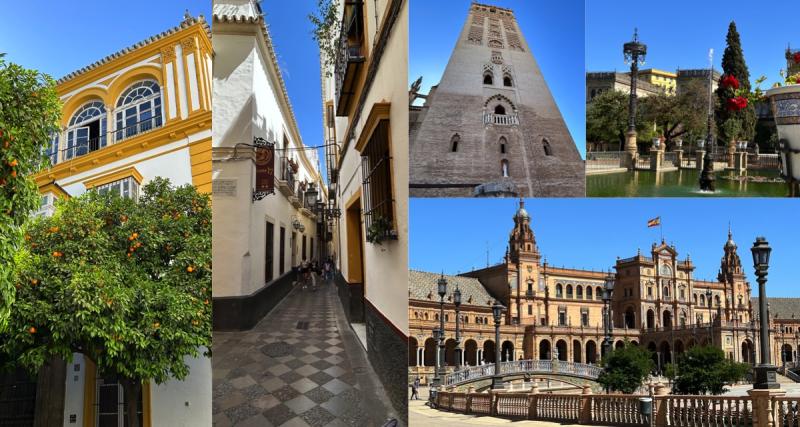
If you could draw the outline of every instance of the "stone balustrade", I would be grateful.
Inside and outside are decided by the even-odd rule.
[[[436,409],[476,415],[486,415],[517,420],[542,420],[581,424],[665,427],[670,426],[738,426],[769,427],[800,427],[800,397],[785,397],[783,390],[753,390],[746,396],[668,395],[664,386],[656,384],[652,395],[608,394],[594,395],[589,386],[583,386],[583,394],[553,393],[541,393],[535,388],[530,392],[520,392],[490,391],[485,393],[440,391],[436,397]],[[640,412],[640,399],[644,397],[652,397],[652,413],[649,418]]]
[[[484,124],[489,124],[505,126],[515,125],[519,125],[519,120],[517,114],[506,115],[490,113],[486,113],[484,116]]]

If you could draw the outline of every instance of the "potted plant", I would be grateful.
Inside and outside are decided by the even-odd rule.
[[[393,228],[391,220],[381,215],[376,215],[366,231],[366,238],[367,242],[380,245],[383,240],[390,239],[397,239],[396,231]]]
[[[780,155],[782,166],[782,173],[790,184],[790,192],[792,196],[798,196],[798,186],[797,182],[800,177],[800,134],[800,80],[800,73],[792,74],[788,72],[780,71],[785,81],[781,83],[777,83],[766,92],[766,97],[769,99],[778,134]],[[796,64],[800,63],[800,52],[793,54],[793,59]]]

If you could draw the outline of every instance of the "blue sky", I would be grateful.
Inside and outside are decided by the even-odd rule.
[[[797,244],[800,234],[792,219],[797,210],[796,201],[785,199],[628,199],[527,199],[526,206],[540,251],[551,265],[599,270],[612,269],[617,256],[624,258],[636,255],[638,247],[647,255],[653,243],[660,242],[660,228],[647,228],[647,219],[661,216],[666,243],[674,243],[682,260],[688,252],[696,266],[694,277],[698,279],[715,279],[719,267],[730,221],[745,272],[755,291],[757,287],[753,273],[750,247],[757,236],[765,235],[773,249],[769,271],[768,296],[797,297]],[[409,264],[411,269],[452,274],[486,266],[488,246],[490,265],[501,262],[507,243],[518,201],[514,199],[410,199]]]
[[[106,56],[180,24],[187,8],[194,17],[201,14],[210,20],[211,0],[172,0],[102,1],[98,0],[44,1],[4,2],[0,16],[0,52],[6,52],[6,60],[47,73],[57,79],[101,59]]]
[[[788,43],[800,48],[800,35],[797,31],[796,15],[785,1],[763,0],[756,3],[742,0],[729,0],[724,2],[676,0],[667,4],[627,0],[587,0],[586,63],[589,71],[626,70],[622,53],[622,45],[632,38],[634,27],[638,27],[641,41],[648,45],[647,64],[643,67],[673,71],[677,69],[708,68],[708,50],[713,47],[715,69],[720,70],[728,26],[731,20],[735,21],[740,34],[742,47],[752,80],[764,75],[768,78],[761,88],[769,88],[773,83],[781,80],[779,71],[787,66],[783,55]]]
[[[489,4],[513,9],[521,31],[537,61],[582,156],[585,151],[585,128],[584,5],[582,0],[538,1],[510,0],[492,0]],[[432,85],[438,84],[465,21],[471,2],[466,0],[430,1],[410,0],[409,43],[409,85],[422,74],[423,78],[422,92],[426,93]]]
[[[308,146],[318,146],[323,144],[322,100],[320,75],[319,52],[316,42],[311,38],[312,25],[306,17],[311,13],[316,13],[316,1],[307,0],[299,1],[282,1],[268,0],[261,3],[270,31],[277,57],[303,142]],[[324,149],[320,148],[318,152],[322,168],[323,177],[326,178],[324,162]]]

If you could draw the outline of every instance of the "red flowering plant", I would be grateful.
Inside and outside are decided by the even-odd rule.
[[[764,94],[759,85],[767,79],[763,75],[757,79],[755,89],[751,91],[741,85],[738,79],[732,75],[724,75],[720,80],[720,86],[724,91],[726,96],[725,107],[728,111],[740,111],[746,108],[747,106],[763,100]]]

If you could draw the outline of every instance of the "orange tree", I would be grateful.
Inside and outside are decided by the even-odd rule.
[[[40,168],[43,160],[42,151],[47,144],[52,132],[56,130],[60,113],[60,106],[54,82],[50,77],[33,70],[28,70],[18,65],[5,62],[0,53],[0,331],[5,326],[14,297],[13,279],[14,255],[22,243],[21,226],[36,206],[39,200],[37,187],[29,176]]]
[[[164,382],[171,378],[182,379],[190,373],[184,358],[197,356],[202,352],[209,356],[211,336],[211,213],[209,196],[199,193],[190,185],[175,188],[165,179],[157,178],[145,185],[138,201],[93,191],[58,203],[54,216],[33,220],[25,230],[26,244],[18,256],[17,300],[12,310],[6,336],[0,336],[0,350],[33,372],[54,356],[70,361],[73,353],[81,353],[95,364],[98,376],[115,375],[123,386],[129,426],[137,427],[138,396],[145,381]]]

